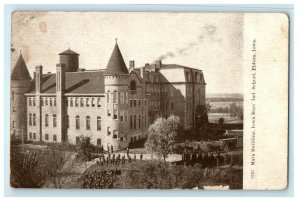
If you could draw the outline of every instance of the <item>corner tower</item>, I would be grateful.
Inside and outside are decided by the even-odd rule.
[[[128,91],[129,73],[121,53],[118,45],[116,40],[114,48],[104,73],[104,78],[106,101],[107,102],[106,107],[107,113],[105,114],[107,120],[105,123],[105,129],[106,129],[104,141],[104,147],[113,146],[116,151],[121,148],[128,147],[122,139],[126,139],[127,135],[128,126],[126,121],[128,112]]]
[[[27,132],[27,109],[25,93],[26,93],[30,90],[31,84],[31,78],[21,52],[20,53],[20,54],[16,64],[11,74],[11,78],[10,107],[10,115],[11,113],[10,120],[10,130],[11,135],[13,138],[26,140]]]

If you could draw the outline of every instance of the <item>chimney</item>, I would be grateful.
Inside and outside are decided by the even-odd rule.
[[[41,93],[42,85],[42,80],[43,66],[41,65],[37,66],[36,65],[35,72],[35,83],[36,93]]]
[[[60,92],[64,93],[65,89],[65,71],[66,65],[63,63],[60,63],[56,64],[56,91],[59,92]]]
[[[141,70],[140,68],[141,75],[140,75],[143,80],[144,76],[145,67],[141,67]]]
[[[160,68],[162,65],[162,61],[160,60],[159,59],[156,63],[157,68]]]
[[[129,63],[129,69],[134,69],[135,67],[135,61],[134,60],[130,60]]]

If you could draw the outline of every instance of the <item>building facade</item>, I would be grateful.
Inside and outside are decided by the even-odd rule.
[[[158,117],[167,117],[173,114],[180,117],[180,123],[184,129],[191,129],[196,127],[206,114],[205,107],[205,88],[206,84],[201,70],[173,64],[163,64],[159,61],[154,64],[146,64],[142,67],[136,68],[133,61],[129,61],[129,68],[127,68],[117,43],[116,43],[106,69],[88,70],[79,68],[79,54],[69,49],[59,54],[59,62],[56,66],[56,73],[43,73],[43,66],[36,66],[33,79],[30,78],[26,65],[21,55],[12,73],[11,102],[15,112],[11,111],[11,117],[12,131],[16,131],[20,127],[28,140],[34,141],[55,142],[67,141],[74,144],[79,143],[82,136],[88,138],[92,144],[101,145],[105,147],[113,145],[115,149],[121,149],[127,147],[129,143],[146,137],[148,127]]]

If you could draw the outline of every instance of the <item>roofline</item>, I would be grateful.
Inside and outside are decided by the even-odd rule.
[[[105,93],[95,93],[91,94],[77,93],[79,94],[73,93],[67,93],[63,95],[67,97],[70,96],[86,96],[84,97],[89,96],[99,96],[104,97],[105,95]],[[40,94],[32,93],[25,93],[25,96],[38,96],[36,95],[42,96],[53,97],[55,96],[56,98],[56,93],[38,93]]]

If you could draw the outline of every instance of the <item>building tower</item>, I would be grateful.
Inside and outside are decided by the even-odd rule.
[[[24,60],[22,56],[21,51],[20,54],[15,66],[11,74],[11,91],[10,93],[11,97],[10,106],[10,113],[11,115],[10,120],[10,124],[11,136],[16,139],[20,139],[25,140],[27,139],[26,135],[27,131],[27,123],[26,98],[24,94],[30,90],[31,82],[31,78]]]
[[[61,64],[65,64],[65,72],[74,72],[78,71],[79,65],[79,54],[73,51],[69,48],[69,49],[59,54],[59,63]]]
[[[128,112],[128,91],[129,73],[121,53],[118,45],[116,40],[114,48],[104,73],[104,78],[105,90],[107,105],[107,121],[105,122],[106,136],[105,140],[103,143],[105,148],[112,145],[115,150],[122,148],[127,147],[128,144],[120,140],[120,137],[125,138],[127,135],[128,125],[122,121],[119,117],[122,115],[124,119],[124,117]]]

